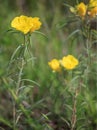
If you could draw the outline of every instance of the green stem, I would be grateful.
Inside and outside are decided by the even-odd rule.
[[[16,104],[13,99],[13,130],[16,130],[16,107],[15,106]]]
[[[23,71],[25,62],[23,58],[21,60],[21,65],[18,77],[17,86],[17,91],[18,93],[18,89],[19,89],[21,84],[22,76]],[[15,94],[18,95],[18,94],[19,93]]]
[[[18,89],[19,89],[21,85],[22,75],[25,63],[25,55],[27,46],[26,41],[26,37],[28,36],[24,35],[24,42],[23,47],[24,45],[23,49],[24,49],[22,56],[20,60],[21,60],[21,64],[18,76],[17,87],[17,91],[16,95],[18,95]]]
[[[27,40],[26,42],[26,37],[24,34],[24,44],[22,45],[24,50],[23,49],[23,54],[22,54],[20,58],[19,56],[19,60],[21,63],[19,67],[19,71],[18,76],[16,87],[16,94],[18,100],[18,93],[19,95],[18,91],[21,86],[22,81],[21,83],[22,80],[22,76],[25,63],[25,56],[27,44],[26,45]],[[17,107],[16,109],[17,100],[13,99],[13,130],[16,130],[17,121],[17,117],[16,113]]]
[[[87,54],[88,58],[87,65],[91,65],[91,49],[90,51],[91,47],[90,42],[92,42],[87,39],[86,46]]]
[[[76,123],[76,116],[77,108],[76,110],[77,98],[77,90],[76,88],[74,97],[73,102],[74,102],[73,106],[73,110],[71,122],[71,130],[74,130]]]

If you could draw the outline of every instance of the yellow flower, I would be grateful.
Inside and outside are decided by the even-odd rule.
[[[62,66],[67,69],[70,70],[74,69],[79,63],[79,62],[74,56],[70,55],[66,56],[65,55],[61,61]]]
[[[93,8],[97,6],[97,0],[90,0],[89,3],[89,8]]]
[[[88,14],[90,17],[95,17],[97,14],[97,7],[95,7],[89,11]]]
[[[81,3],[76,6],[76,10],[78,15],[82,17],[84,17],[86,15],[87,7],[82,1]]]
[[[48,64],[53,71],[56,72],[60,72],[61,69],[59,60],[55,59],[54,59],[49,62],[48,63]]]
[[[30,32],[32,32],[36,30],[40,29],[40,27],[42,23],[40,22],[38,17],[33,17],[35,18],[31,18],[34,26],[31,28]]]
[[[11,23],[11,26],[17,30],[18,30],[24,33],[25,34],[29,33],[30,31],[30,33],[40,28],[41,24],[41,22],[40,22],[38,17],[36,17],[34,18],[22,15],[18,17],[16,17],[14,18]]]

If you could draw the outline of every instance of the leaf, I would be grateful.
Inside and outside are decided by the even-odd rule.
[[[74,31],[67,37],[66,41],[76,34],[77,33],[81,31],[78,29]]]
[[[68,122],[69,121],[64,118],[62,116],[61,118],[69,127],[70,125],[70,123]]]
[[[62,27],[68,26],[70,25],[67,25],[73,22],[76,22],[77,21],[77,17],[76,19],[73,15],[73,17],[68,17],[61,21],[57,24],[56,25],[57,29],[64,28]]]
[[[36,33],[40,34],[46,38],[48,39],[48,37],[43,33],[39,31],[34,31],[34,33]]]
[[[10,63],[11,63],[19,49],[23,46],[19,45],[16,49],[11,57]]]
[[[69,109],[71,111],[73,111],[72,107],[69,105],[65,104],[65,108],[66,106],[68,110]]]
[[[42,115],[45,119],[49,121],[49,118],[45,115],[47,114],[42,114]]]
[[[1,122],[10,127],[11,129],[12,127],[9,121],[4,119],[5,118],[0,117],[0,122]]]
[[[64,5],[70,8],[73,7],[71,5],[64,3]]]
[[[21,79],[21,81],[27,81],[34,84],[38,86],[40,86],[38,83],[32,80],[28,79]]]

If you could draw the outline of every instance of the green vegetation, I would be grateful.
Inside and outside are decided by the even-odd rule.
[[[76,5],[82,1],[72,0],[65,1],[63,0],[47,0],[49,1],[41,0],[15,0],[17,1],[9,0],[1,0],[0,11],[0,74],[0,130],[97,130],[97,64],[97,56],[96,47],[97,41],[96,16],[92,18],[92,14],[90,11],[87,18],[85,16],[88,11],[80,14],[78,8],[75,9],[75,5]],[[22,15],[33,17],[39,17],[42,24],[40,30],[37,30],[30,35],[29,34],[25,35],[11,27],[11,21],[16,17]],[[78,65],[74,68],[70,70],[66,69],[61,65],[61,72],[53,72],[52,67],[47,63],[54,59],[58,59],[61,64],[62,64],[61,58],[68,55],[73,55],[79,61]],[[70,10],[70,6],[74,7],[72,13]],[[81,9],[85,11],[84,4]],[[89,1],[85,1],[85,5],[86,3]],[[91,15],[91,18],[88,16]]]

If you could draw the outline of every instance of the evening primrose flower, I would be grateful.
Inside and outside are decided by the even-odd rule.
[[[39,29],[42,23],[40,22],[38,17],[34,17],[34,18],[22,15],[18,17],[16,17],[14,18],[11,23],[11,26],[17,30],[23,32],[25,34],[29,33],[30,31],[30,33],[34,31]]]
[[[70,11],[75,14],[83,18],[86,14],[87,10],[87,5],[86,5],[82,2],[80,3],[74,7],[70,7]]]
[[[88,14],[90,17],[94,17],[97,16],[97,7],[95,7],[89,11]]]
[[[91,8],[93,8],[97,6],[97,0],[90,0],[89,3],[88,7]]]
[[[53,59],[49,62],[48,63],[48,64],[53,71],[54,72],[60,72],[61,69],[59,60],[55,59]]]
[[[81,17],[84,17],[86,15],[87,7],[82,1],[81,3],[80,3],[76,6],[76,10],[77,14]]]
[[[36,30],[40,29],[41,23],[42,22],[40,22],[38,17],[33,17],[35,18],[31,18],[31,20],[33,23],[33,25],[30,31],[31,32],[35,31]]]
[[[79,62],[75,57],[71,55],[67,55],[66,57],[65,55],[61,61],[61,65],[68,70],[71,70],[75,68],[79,63]]]

